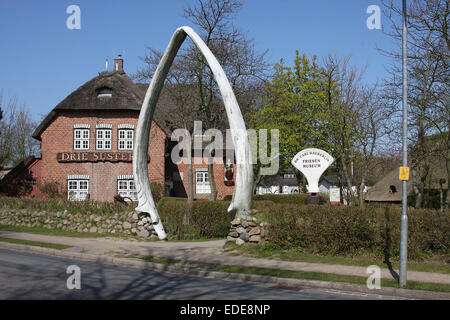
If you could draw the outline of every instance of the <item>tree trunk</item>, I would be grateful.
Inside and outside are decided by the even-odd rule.
[[[450,206],[450,170],[450,157],[447,157],[446,165],[447,177],[447,191],[446,198],[444,206],[444,208],[449,208]]]
[[[194,198],[193,193],[194,195],[193,180],[193,170],[192,163],[189,163],[188,166],[188,202],[193,202]]]
[[[417,169],[414,165],[412,168],[412,180],[414,193],[416,197],[415,202],[415,208],[420,208],[422,200],[422,194],[418,186],[417,179]]]
[[[214,171],[212,158],[210,158],[210,160],[208,164],[208,175],[210,183],[210,189],[211,191],[210,196],[210,200],[214,201],[215,200],[217,199],[217,195],[218,193],[215,181],[214,175]]]
[[[347,193],[348,205],[353,205],[354,203],[354,198],[352,190],[352,182],[348,173],[347,167],[345,163],[345,161],[343,157],[341,157],[341,162],[344,175],[347,185]]]
[[[254,180],[252,188],[252,195],[255,195],[257,186],[258,186],[262,178],[261,172],[259,169],[255,179]]]
[[[305,176],[302,174],[300,174],[300,178],[298,174],[296,174],[297,182],[297,183],[299,187],[299,193],[307,193],[306,184],[307,184]]]
[[[444,206],[444,208],[449,208],[450,206],[450,119],[449,117],[447,124],[447,143],[445,153],[446,151],[446,161],[447,181],[447,189],[446,200]]]
[[[365,184],[365,180],[364,175],[361,180],[361,182],[359,190],[359,205],[360,207],[364,207],[364,192]]]
[[[191,224],[190,223],[190,219],[192,215],[192,211],[194,196],[193,180],[194,180],[193,176],[192,155],[192,145],[188,145],[186,151],[187,151],[188,169],[188,190],[187,194],[188,198],[188,210],[187,210],[185,215],[183,218],[183,223],[187,225]]]
[[[194,181],[193,175],[192,156],[192,142],[191,140],[191,145],[187,146],[186,150],[187,154],[188,166],[188,202],[191,203],[192,203],[194,198],[193,179]],[[187,139],[187,137],[184,137],[184,139]]]

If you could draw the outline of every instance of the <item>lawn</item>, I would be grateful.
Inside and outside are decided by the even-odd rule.
[[[24,232],[29,233],[45,235],[64,236],[71,237],[90,238],[107,237],[105,236],[112,237],[120,237],[120,235],[112,234],[109,233],[105,234],[85,232],[70,231],[68,230],[52,229],[40,227],[28,227],[18,226],[4,225],[0,225],[0,231]]]
[[[366,267],[370,265],[377,265],[381,267],[389,268],[389,265],[382,258],[378,259],[372,255],[368,254],[354,257],[330,256],[322,256],[312,254],[298,250],[284,250],[280,249],[275,246],[265,245],[261,246],[251,245],[246,245],[238,246],[231,242],[227,242],[224,247],[225,252],[230,255],[240,255],[259,258],[276,259],[287,261],[293,261],[314,263],[337,264],[342,265],[361,266]],[[450,264],[446,261],[449,257],[437,257],[427,262],[420,262],[408,261],[408,270],[426,272],[432,272],[450,274]],[[397,261],[390,261],[392,268],[396,269],[400,268]]]
[[[193,262],[185,261],[169,258],[165,258],[150,256],[145,257],[139,257],[140,259],[151,262],[166,264],[176,264],[193,269],[230,273],[250,274],[294,279],[315,280],[333,282],[340,282],[367,285],[367,277],[342,275],[328,273],[285,270],[267,268],[226,265]],[[440,292],[450,292],[450,285],[444,284],[418,282],[412,281],[408,281],[406,289],[421,290]],[[393,279],[381,279],[381,286],[399,288],[398,282]]]
[[[41,242],[18,239],[0,237],[0,241],[3,242],[18,244],[34,246],[49,248],[60,250],[61,250],[73,247],[71,246],[66,245],[51,243]]]

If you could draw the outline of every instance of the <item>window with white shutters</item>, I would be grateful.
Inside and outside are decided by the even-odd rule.
[[[199,194],[207,194],[211,193],[210,184],[208,173],[207,169],[196,169],[196,193]]]
[[[133,179],[119,179],[118,182],[118,193],[121,197],[125,198],[126,201],[137,201],[137,194],[135,184]]]
[[[90,199],[89,198],[89,180],[81,180],[75,179],[77,180],[68,180],[68,200],[81,201]]]
[[[99,150],[111,150],[112,129],[97,129],[96,134],[96,149]]]
[[[88,150],[89,148],[89,143],[90,129],[74,129],[74,149],[77,150]]]
[[[134,130],[130,129],[119,129],[118,132],[118,149],[121,150],[133,150],[133,142]]]

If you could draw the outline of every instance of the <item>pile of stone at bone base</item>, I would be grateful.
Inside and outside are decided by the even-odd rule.
[[[130,213],[129,216],[133,220],[133,224],[126,222],[124,224],[124,229],[130,229],[132,235],[136,235],[142,238],[149,238],[152,240],[159,240],[156,232],[154,229],[150,215],[147,213]]]
[[[263,244],[264,239],[267,235],[267,231],[265,229],[265,224],[260,222],[257,218],[249,216],[242,216],[239,218],[234,219],[231,223],[231,227],[226,241],[234,241],[237,245],[241,245],[247,242],[257,244]]]

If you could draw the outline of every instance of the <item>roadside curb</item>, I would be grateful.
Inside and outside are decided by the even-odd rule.
[[[118,258],[103,254],[99,255],[75,252],[71,252],[48,248],[26,245],[0,242],[0,248],[48,255],[72,259],[80,259],[86,261],[96,262],[123,267],[130,267],[140,269],[150,269],[155,271],[182,274],[227,280],[235,280],[256,282],[273,284],[280,287],[300,290],[307,288],[317,288],[348,291],[374,295],[398,297],[413,299],[438,300],[450,300],[450,293],[403,289],[386,287],[372,290],[363,285],[338,282],[331,282],[315,280],[308,280],[246,274],[211,271],[194,269],[188,266],[164,264],[144,261],[136,258]]]

